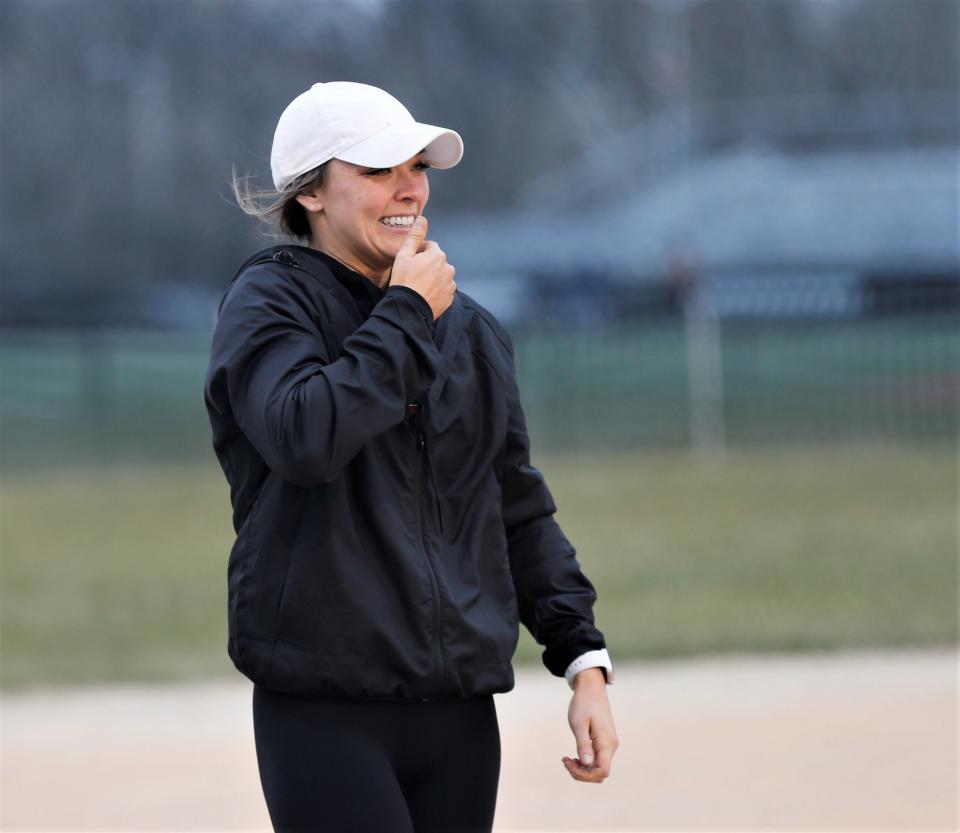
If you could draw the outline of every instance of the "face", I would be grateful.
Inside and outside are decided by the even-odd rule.
[[[376,169],[332,159],[327,166],[322,186],[309,194],[301,194],[296,198],[308,211],[312,232],[312,246],[327,253],[350,267],[383,285],[406,236],[413,218],[423,212],[429,196],[429,186],[426,171],[429,167],[422,152],[393,168]],[[397,224],[388,224],[387,217]],[[406,224],[399,224],[404,217]]]

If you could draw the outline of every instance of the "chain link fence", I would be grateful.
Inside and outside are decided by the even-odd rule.
[[[743,288],[692,292],[647,294],[647,306],[636,303],[629,317],[573,324],[559,313],[512,327],[521,392],[535,453],[634,448],[690,449],[708,455],[757,446],[860,442],[955,443],[960,401],[960,285],[955,281],[865,292],[868,305],[838,308],[836,288],[811,280],[787,296],[771,282],[745,294]],[[202,391],[209,335],[115,330],[66,331],[20,330],[0,334],[0,447],[4,468],[213,460]],[[901,294],[895,306],[888,303],[891,291]]]

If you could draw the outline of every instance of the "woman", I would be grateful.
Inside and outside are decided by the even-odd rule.
[[[462,158],[462,140],[454,131],[416,122],[401,103],[381,89],[348,81],[312,85],[289,104],[278,122],[270,161],[278,196],[266,205],[233,182],[239,204],[251,215],[277,219],[282,232],[308,243],[271,246],[245,260],[221,301],[204,391],[216,453],[229,483],[237,537],[229,559],[229,653],[236,667],[253,681],[253,717],[259,768],[270,817],[276,830],[385,831],[488,831],[492,828],[500,765],[500,736],[492,694],[514,687],[511,663],[521,621],[544,648],[543,663],[574,690],[568,716],[580,757],[562,759],[573,779],[597,783],[607,777],[617,740],[605,688],[613,669],[591,612],[597,593],[580,569],[574,550],[554,520],[555,505],[539,471],[532,467],[509,335],[489,312],[455,287],[453,268],[436,242],[427,239],[428,167],[450,168]]]

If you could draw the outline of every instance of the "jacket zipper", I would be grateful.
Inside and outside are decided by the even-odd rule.
[[[433,494],[437,520],[439,527],[441,538],[444,536],[444,526],[442,509],[439,498],[436,475],[433,468],[433,462],[432,451],[425,448],[424,451],[427,457],[427,467],[430,477],[431,487],[431,493]]]
[[[441,619],[439,586],[433,566],[427,550],[426,540],[424,534],[422,512],[422,475],[425,459],[425,433],[420,427],[416,416],[420,408],[419,402],[413,402],[407,407],[412,407],[411,413],[415,415],[414,426],[416,431],[417,453],[417,464],[415,488],[417,512],[417,524],[421,550],[426,562],[431,582],[434,600],[434,645],[437,663],[440,675],[441,690],[445,679],[441,643]]]

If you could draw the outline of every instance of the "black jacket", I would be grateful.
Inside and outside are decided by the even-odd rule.
[[[512,659],[522,622],[542,647],[544,665],[558,677],[580,653],[606,647],[591,613],[596,593],[554,517],[555,504],[540,472],[530,464],[528,438],[516,383],[511,338],[491,314],[462,291],[435,323],[427,301],[411,288],[390,285],[385,291],[328,255],[299,245],[270,246],[247,260],[230,283],[220,305],[204,392],[213,431],[213,446],[230,486],[236,540],[228,560],[228,652],[235,666],[258,685],[297,693],[358,699],[464,699],[513,689]]]

